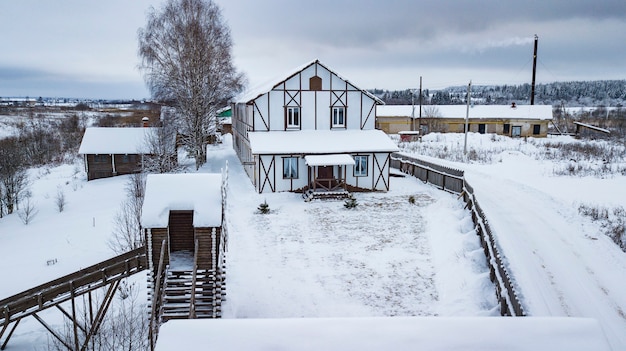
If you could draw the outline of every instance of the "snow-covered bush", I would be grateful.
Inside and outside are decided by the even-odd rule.
[[[257,208],[257,212],[260,214],[269,214],[270,212],[270,208],[266,200],[264,202],[260,204]]]

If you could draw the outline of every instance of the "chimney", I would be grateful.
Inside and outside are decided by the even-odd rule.
[[[516,108],[516,104],[517,103],[513,102],[512,101],[511,108]]]
[[[149,125],[149,118],[147,117],[143,117],[142,120],[142,126],[144,127],[148,127]]]

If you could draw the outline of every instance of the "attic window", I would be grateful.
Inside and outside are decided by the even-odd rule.
[[[310,78],[309,83],[309,89],[312,91],[321,91],[322,89],[322,81],[321,77],[317,76],[314,76]]]

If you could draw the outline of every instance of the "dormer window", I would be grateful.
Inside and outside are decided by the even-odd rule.
[[[286,128],[289,129],[300,129],[300,107],[298,106],[287,106],[286,109]]]
[[[333,106],[331,109],[332,127],[335,128],[345,128],[346,124],[345,117],[345,107],[343,106]]]

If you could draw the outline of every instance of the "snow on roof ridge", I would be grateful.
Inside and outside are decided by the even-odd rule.
[[[319,59],[315,59],[288,71],[286,73],[273,77],[270,79],[257,85],[236,97],[234,98],[235,102],[248,102],[270,91],[280,84],[286,81],[305,69],[314,64],[318,64],[347,83],[355,87],[380,104],[384,104],[384,102],[380,99],[366,90],[359,88],[347,79],[324,64]]]

